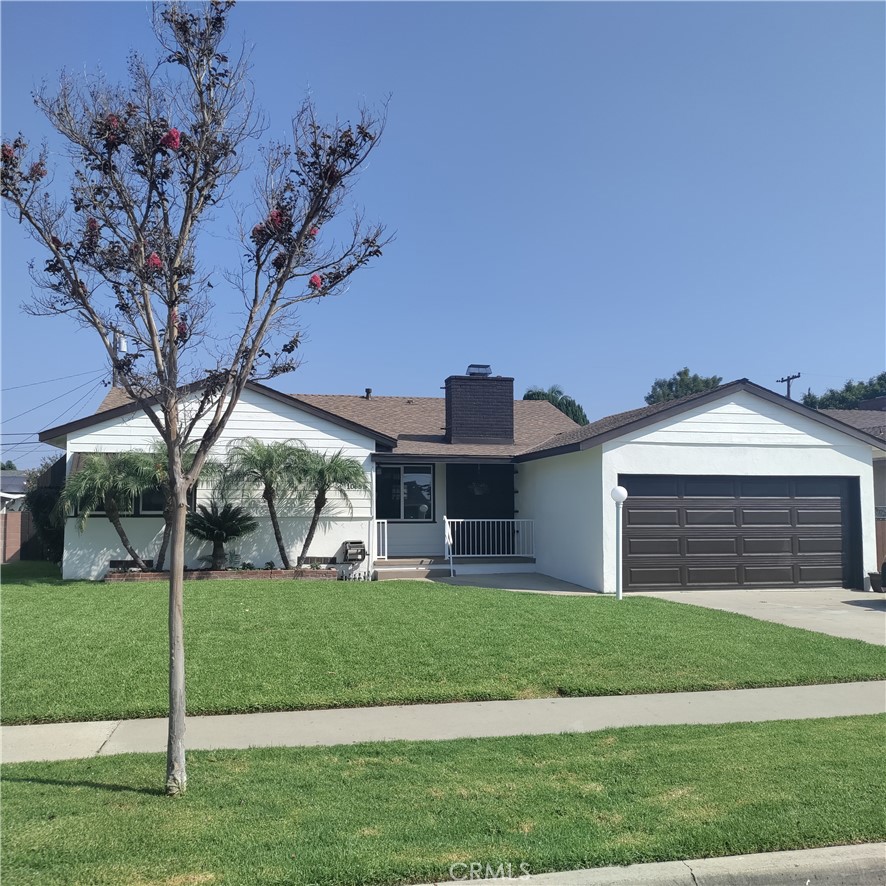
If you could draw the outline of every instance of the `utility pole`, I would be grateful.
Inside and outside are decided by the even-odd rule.
[[[791,399],[791,383],[792,381],[801,377],[801,373],[798,373],[794,375],[787,375],[786,377],[778,379],[776,383],[787,383],[787,395],[788,399]]]

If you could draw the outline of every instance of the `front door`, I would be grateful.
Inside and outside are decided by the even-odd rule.
[[[448,464],[446,479],[446,515],[453,519],[514,519],[514,467],[509,464]]]

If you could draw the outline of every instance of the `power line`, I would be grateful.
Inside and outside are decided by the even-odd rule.
[[[10,422],[63,398],[88,385],[93,384],[93,378],[80,385],[53,398],[14,416],[8,418],[4,418],[4,422]]]
[[[102,386],[104,380],[99,380],[85,395],[75,402],[53,420],[50,426],[55,423],[61,418],[93,394],[96,390]],[[42,442],[38,442],[34,448],[25,453],[15,456],[19,459],[23,459],[35,452],[42,446],[49,446],[50,444]]]
[[[100,370],[93,370],[89,372],[75,374],[62,377],[20,385],[2,388],[2,392],[4,392],[41,385],[58,381],[62,381],[78,377],[89,375],[96,375],[98,372],[103,373],[107,370],[102,369]]]

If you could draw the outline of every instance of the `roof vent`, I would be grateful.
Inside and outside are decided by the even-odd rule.
[[[491,366],[488,364],[470,364],[467,368],[466,375],[470,377],[487,377],[491,376]]]

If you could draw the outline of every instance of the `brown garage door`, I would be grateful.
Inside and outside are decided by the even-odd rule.
[[[858,498],[857,479],[826,477],[759,477],[644,475],[620,475],[619,482],[630,495],[624,506],[624,587],[628,589],[830,586],[860,587],[857,526]]]

